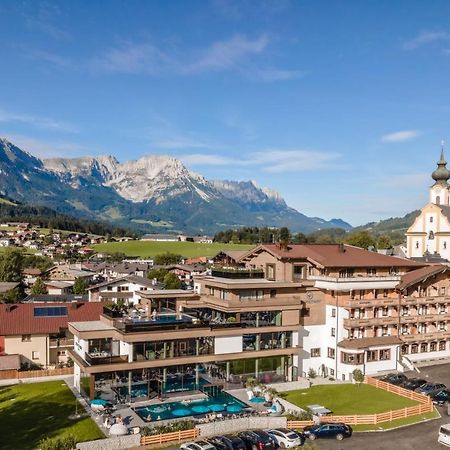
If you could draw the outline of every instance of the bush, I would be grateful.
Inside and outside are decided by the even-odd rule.
[[[310,378],[314,379],[317,375],[316,371],[312,368],[310,368],[307,375],[308,375],[308,378]]]
[[[68,436],[64,436],[57,438],[45,438],[40,441],[38,445],[38,450],[71,450],[75,448],[77,442],[75,438],[71,435],[66,435]]]
[[[312,411],[308,408],[305,408],[305,410],[301,412],[294,411],[290,411],[286,414],[285,418],[286,417],[288,421],[302,421],[311,420],[313,419],[313,415]]]
[[[173,432],[182,431],[192,429],[195,427],[195,422],[191,420],[184,420],[176,422],[170,423],[166,425],[162,425],[156,426],[151,428],[147,426],[144,426],[141,431],[141,435],[147,436],[170,433]]]

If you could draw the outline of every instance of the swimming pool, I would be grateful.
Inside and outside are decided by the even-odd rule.
[[[231,395],[221,390],[216,389],[213,396],[209,394],[208,398],[196,400],[179,402],[173,402],[136,408],[135,411],[144,421],[155,421],[186,417],[212,413],[238,413],[245,409],[247,405]]]

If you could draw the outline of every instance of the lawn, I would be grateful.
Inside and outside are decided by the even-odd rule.
[[[37,448],[39,441],[45,437],[53,437],[71,434],[80,442],[105,437],[91,418],[85,418],[77,420],[72,420],[68,417],[75,412],[76,401],[71,391],[63,381],[52,381],[40,383],[12,385],[0,388],[0,406],[1,428],[0,450],[20,449],[24,450]],[[79,405],[78,412],[84,412],[83,408]]]
[[[318,404],[322,405],[331,410],[334,415],[369,414],[380,413],[416,405],[417,402],[389,392],[364,384],[340,384],[336,385],[324,385],[312,386],[312,388],[285,392],[280,395],[286,400],[302,408],[306,408],[307,405]]]
[[[254,245],[230,244],[215,243],[209,244],[186,242],[167,242],[145,241],[130,241],[126,242],[113,242],[95,245],[92,247],[98,252],[104,252],[108,253],[121,252],[128,256],[143,257],[153,257],[162,253],[169,252],[179,254],[185,257],[213,256],[221,250],[246,250],[251,249]]]

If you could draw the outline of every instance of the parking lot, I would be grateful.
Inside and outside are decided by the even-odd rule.
[[[438,419],[419,424],[390,431],[382,432],[355,433],[352,438],[340,442],[333,440],[329,440],[315,441],[313,445],[318,449],[322,450],[359,450],[363,448],[370,450],[377,450],[392,449],[399,450],[422,449],[432,450],[437,449],[445,449],[446,447],[437,443],[438,431],[441,424],[450,423],[450,418],[447,414],[447,408],[439,407],[438,409],[442,417]],[[442,364],[444,365],[424,367],[420,368],[420,373],[414,372],[406,372],[405,374],[410,378],[423,378],[433,382],[443,383],[450,388],[450,364]]]

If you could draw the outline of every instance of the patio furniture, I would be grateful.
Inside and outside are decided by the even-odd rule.
[[[324,416],[328,414],[332,413],[332,411],[328,409],[321,405],[315,404],[311,405],[307,405],[307,406],[311,411],[314,414],[320,417],[320,416]]]

